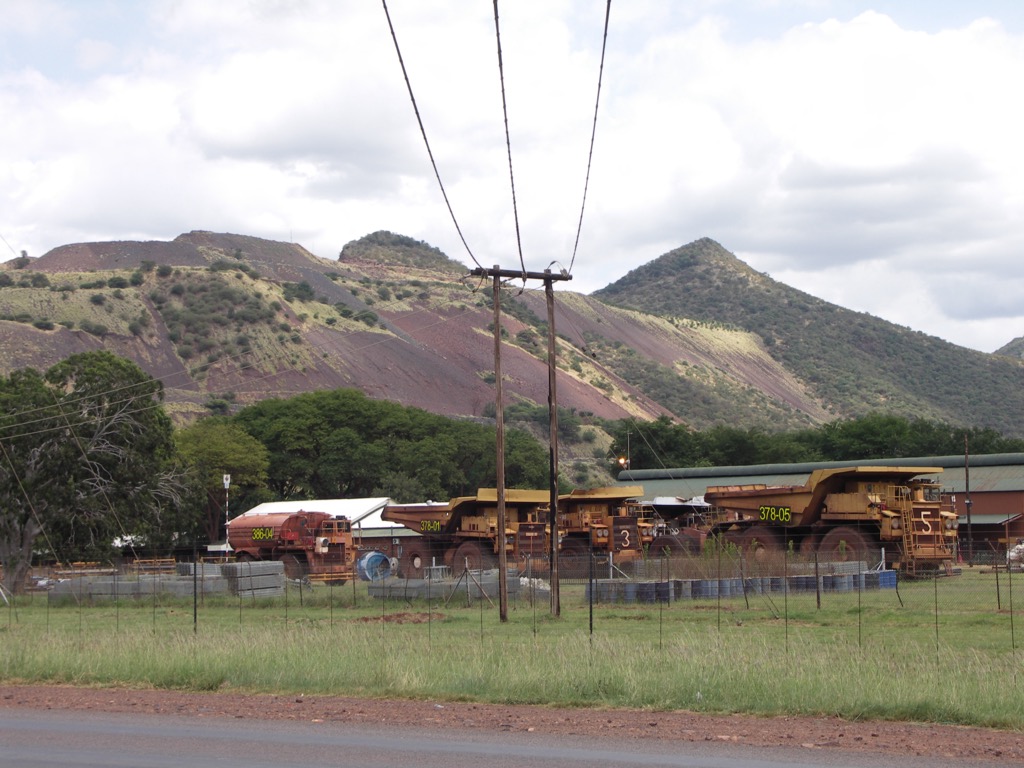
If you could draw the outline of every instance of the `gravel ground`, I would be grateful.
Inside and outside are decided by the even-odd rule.
[[[749,745],[955,758],[971,761],[991,760],[995,765],[1024,762],[1024,733],[954,726],[880,722],[853,722],[821,717],[789,717],[715,716],[676,711],[662,712],[609,709],[564,709],[534,706],[417,701],[369,700],[337,696],[253,695],[226,692],[204,693],[154,690],[80,688],[76,687],[0,685],[0,708],[79,710],[165,714],[213,718],[390,724],[397,726],[454,727],[498,732],[523,731],[554,735],[612,737],[622,742],[650,738],[688,742],[721,741]]]

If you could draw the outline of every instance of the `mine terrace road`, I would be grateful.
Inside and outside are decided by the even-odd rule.
[[[627,741],[524,733],[493,733],[454,728],[417,728],[305,722],[236,720],[229,718],[195,718],[146,714],[43,710],[16,707],[0,710],[0,768],[102,767],[159,768],[174,766],[233,768],[288,767],[394,768],[486,768],[676,766],[711,768],[777,768],[781,766],[842,766],[852,768],[898,765],[902,768],[947,768],[995,763],[871,754],[756,747],[712,742],[697,744],[668,740]]]

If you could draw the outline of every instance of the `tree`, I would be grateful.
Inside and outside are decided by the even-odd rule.
[[[666,416],[661,416],[652,421],[641,423],[631,419],[612,422],[607,429],[613,440],[609,460],[614,463],[619,457],[626,458],[628,448],[630,469],[641,469],[668,466],[694,466],[708,463],[699,444],[701,435],[682,424],[675,424]]]
[[[265,500],[258,495],[265,490],[269,460],[267,449],[240,426],[224,419],[210,417],[175,433],[175,442],[182,459],[195,470],[206,498],[202,523],[206,539],[211,542],[220,540],[224,525],[226,496],[222,477],[226,474],[231,475],[230,498],[236,499],[237,509],[243,509],[255,502]]]
[[[0,558],[13,591],[22,591],[36,547],[59,560],[111,558],[116,539],[166,545],[179,529],[189,498],[188,476],[175,461],[171,423],[162,406],[163,386],[132,363],[103,350],[75,355],[51,367],[44,375],[27,368],[0,380]]]
[[[269,455],[268,485],[279,498],[329,498],[374,496],[385,490],[405,497],[418,492],[436,500],[475,493],[478,488],[495,486],[495,427],[455,420],[389,402],[373,400],[353,389],[305,393],[287,400],[265,400],[241,410],[233,420],[267,448]],[[506,435],[506,480],[509,487],[545,487],[548,481],[545,449],[526,433],[513,430]]]

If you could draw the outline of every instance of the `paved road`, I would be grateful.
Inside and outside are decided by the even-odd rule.
[[[628,768],[632,766],[703,768],[779,768],[783,766],[829,766],[856,768],[897,765],[901,768],[961,768],[966,763],[829,752],[813,750],[762,749],[711,742],[697,745],[675,741],[625,742],[575,739],[527,733],[485,734],[454,729],[377,729],[347,724],[248,720],[20,709],[0,709],[0,768],[166,768],[182,766],[228,768],[321,768],[482,768]]]

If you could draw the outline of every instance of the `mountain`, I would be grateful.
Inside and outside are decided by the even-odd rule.
[[[1018,337],[995,351],[993,354],[1007,356],[1019,359],[1024,359],[1024,337]]]
[[[465,267],[424,242],[381,231],[345,245],[337,261],[317,258],[299,245],[231,234],[190,232],[167,242],[106,242],[61,246],[38,258],[9,261],[0,273],[0,373],[27,366],[43,369],[72,353],[103,347],[132,359],[164,382],[170,411],[180,421],[265,398],[324,388],[355,387],[371,395],[451,416],[485,418],[494,413],[493,313],[489,282],[467,278]],[[590,296],[557,289],[558,404],[584,417],[653,419],[662,415],[701,428],[719,424],[770,429],[793,428],[878,410],[974,426],[991,426],[1009,435],[1024,435],[1024,366],[1011,358],[978,353],[823,302],[755,272],[711,240],[701,240],[664,255]],[[502,369],[506,402],[539,413],[547,412],[546,309],[543,291],[504,292]]]
[[[1007,434],[1020,435],[1024,424],[1019,412],[1024,403],[1024,367],[1017,361],[960,347],[934,337],[833,305],[775,281],[755,271],[710,239],[702,239],[666,254],[592,295],[610,304],[642,310],[660,316],[685,316],[698,321],[722,323],[757,335],[770,356],[804,384],[817,401],[837,416],[856,416],[872,411],[884,411],[959,424],[993,427]],[[898,294],[898,287],[880,283],[878,288]]]

